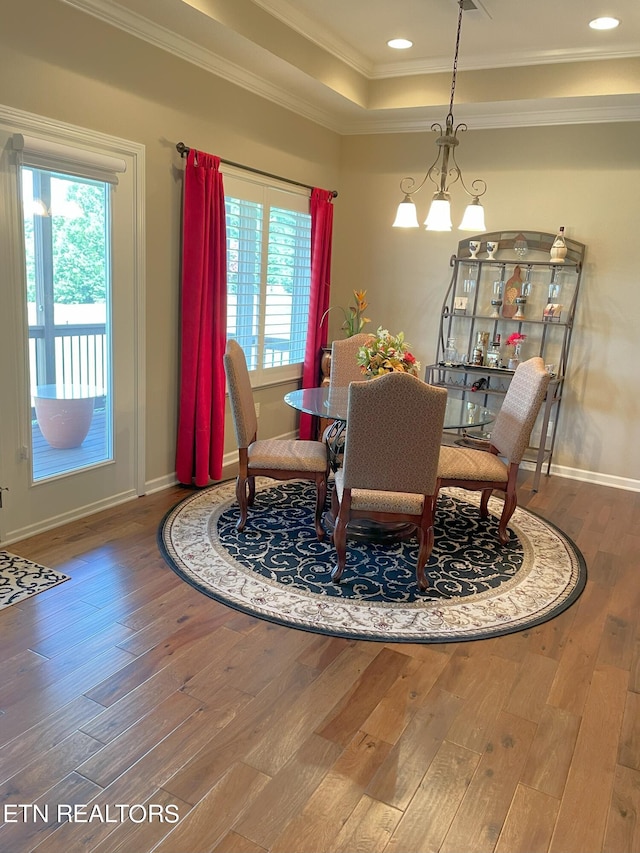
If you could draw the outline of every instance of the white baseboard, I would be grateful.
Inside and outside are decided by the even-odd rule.
[[[128,491],[100,501],[86,505],[78,509],[57,515],[36,523],[9,532],[6,538],[1,541],[3,546],[43,533],[69,523],[86,517],[135,499],[139,497],[135,491]]]
[[[564,466],[552,464],[550,471],[551,475],[559,476],[565,478],[597,485],[601,485],[636,492],[640,492],[640,481],[634,479],[628,478]],[[522,462],[521,467],[527,470],[534,470],[536,465],[532,462]],[[543,477],[546,473],[546,463],[542,469]]]
[[[163,490],[177,484],[178,482],[175,472],[163,476],[150,481],[145,481],[145,494],[152,494]]]

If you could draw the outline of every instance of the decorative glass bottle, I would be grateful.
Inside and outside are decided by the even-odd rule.
[[[557,235],[552,245],[550,252],[550,262],[560,264],[564,262],[567,252],[567,248],[564,235],[564,226],[560,227]]]

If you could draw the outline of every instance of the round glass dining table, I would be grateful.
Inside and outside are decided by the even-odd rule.
[[[324,386],[297,390],[287,393],[284,398],[285,402],[292,407],[305,413],[330,420],[347,422],[348,387],[331,388],[330,386]],[[448,396],[447,400],[444,424],[444,430],[466,429],[473,427],[485,426],[493,422],[495,418],[495,413],[482,405]]]
[[[325,433],[331,468],[335,471],[341,464],[341,456],[344,445],[344,432],[347,422],[348,387],[332,387],[326,386],[295,390],[286,394],[284,398],[285,402],[292,407],[307,414],[330,420],[332,423]],[[448,396],[443,429],[453,430],[484,426],[492,423],[496,414],[482,405]],[[349,533],[355,538],[384,542],[413,535],[414,526],[402,523],[394,524],[382,524],[364,519],[349,523]],[[333,509],[326,512],[324,518],[326,526],[332,531],[334,522]]]

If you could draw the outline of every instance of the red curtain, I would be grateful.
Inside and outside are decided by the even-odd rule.
[[[220,170],[220,158],[191,149],[188,153],[184,181],[181,303],[181,347],[179,412],[176,463],[177,478],[181,483],[202,486],[221,478],[224,434],[225,388],[223,358],[226,342],[227,285],[226,274],[226,230],[223,179]]]
[[[329,307],[333,218],[332,192],[314,187],[311,196],[310,204],[311,218],[311,280],[309,318],[302,381],[302,387],[314,387],[319,384],[322,347],[326,346],[328,332],[326,323],[321,324],[322,317]],[[312,438],[313,422],[311,415],[301,414],[299,431],[301,440]]]

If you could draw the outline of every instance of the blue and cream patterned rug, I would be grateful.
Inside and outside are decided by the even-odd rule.
[[[384,545],[348,540],[347,563],[340,586],[331,582],[330,571],[336,558],[332,543],[317,541],[313,525],[314,485],[298,481],[279,483],[258,480],[254,507],[250,508],[247,525],[240,535],[234,527],[238,516],[234,483],[226,483],[190,495],[167,514],[159,530],[159,544],[167,563],[183,578],[205,594],[229,606],[266,620],[309,631],[351,638],[392,642],[446,642],[486,638],[523,630],[553,618],[577,600],[586,582],[585,561],[573,542],[555,527],[527,510],[517,509],[510,525],[510,542],[501,547],[497,534],[497,521],[502,505],[497,497],[490,500],[491,517],[483,523],[478,514],[479,495],[455,489],[442,490],[438,504],[434,548],[426,569],[430,587],[422,594],[415,583],[416,539]]]
[[[0,609],[22,601],[64,581],[69,580],[69,576],[61,572],[46,567],[6,551],[0,549]]]

